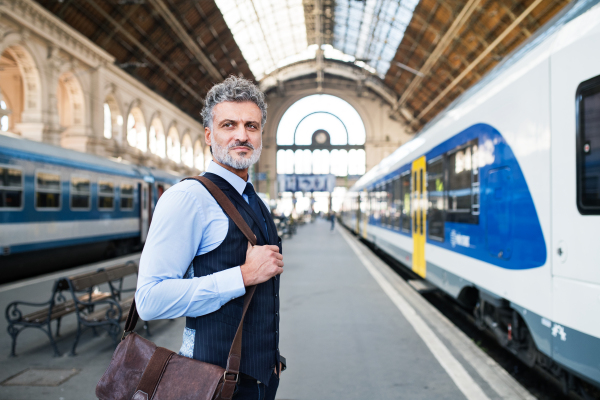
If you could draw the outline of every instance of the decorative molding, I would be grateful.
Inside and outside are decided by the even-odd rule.
[[[323,62],[323,69],[326,74],[342,77],[354,81],[361,87],[370,89],[389,104],[394,104],[397,100],[397,95],[385,85],[385,83],[378,77],[355,65],[328,59]],[[283,87],[282,82],[291,80],[317,72],[317,64],[315,60],[305,60],[281,68],[264,77],[260,83],[260,87],[265,92],[273,88],[281,91]]]
[[[86,64],[92,66],[105,63],[114,63],[115,58],[100,48],[84,36],[50,13],[40,5],[31,0],[13,0],[8,4],[0,0],[0,14],[14,20],[26,30],[37,35]]]

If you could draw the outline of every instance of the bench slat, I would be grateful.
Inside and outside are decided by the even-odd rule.
[[[106,312],[109,308],[107,307],[100,310],[98,310],[88,315],[82,316],[86,321],[91,322],[101,322],[107,320],[106,316]],[[131,305],[133,301],[134,297],[130,297],[119,302],[121,308],[123,313],[119,322],[124,321],[127,317],[128,312]]]
[[[69,300],[62,303],[55,304],[53,308],[50,320],[55,320],[75,311],[75,303],[73,300]],[[27,322],[43,323],[43,322],[47,321],[49,307],[33,312],[24,316],[22,319]],[[111,297],[110,293],[100,292],[92,292],[91,302],[99,301]],[[83,301],[88,302],[88,294],[78,296],[79,301]],[[80,311],[85,306],[79,305]]]
[[[70,277],[68,278],[76,291],[80,291],[88,289],[94,286],[102,284],[107,282],[108,278],[105,271],[98,271]]]
[[[125,277],[129,275],[137,274],[138,270],[137,265],[133,263],[128,263],[107,268],[103,271],[107,274],[109,281],[114,281]]]

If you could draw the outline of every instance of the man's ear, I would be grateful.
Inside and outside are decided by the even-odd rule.
[[[210,146],[212,145],[210,136],[211,132],[210,128],[209,127],[205,127],[204,129],[205,137],[205,141],[208,146]]]

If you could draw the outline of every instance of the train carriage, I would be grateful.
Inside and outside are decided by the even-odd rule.
[[[474,311],[479,325],[492,331],[501,343],[530,365],[539,364],[555,371],[569,385],[574,376],[600,387],[600,178],[600,54],[596,50],[600,41],[600,8],[597,1],[578,1],[535,36],[428,125],[411,141],[404,145],[361,178],[346,196],[342,217],[344,224]]]
[[[66,265],[97,253],[109,253],[118,254],[131,251],[144,243],[156,201],[165,190],[180,179],[171,173],[113,161],[104,158],[0,134],[0,263],[3,281],[26,276]]]

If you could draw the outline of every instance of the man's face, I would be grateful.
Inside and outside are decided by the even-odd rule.
[[[262,114],[258,106],[252,102],[224,102],[216,105],[213,110],[213,129],[205,127],[205,135],[206,143],[212,147],[214,158],[221,163],[240,170],[246,169],[258,160],[262,147],[262,128],[261,124]]]

